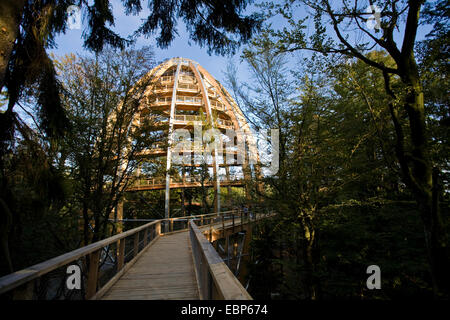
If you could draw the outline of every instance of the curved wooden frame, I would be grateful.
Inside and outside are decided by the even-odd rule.
[[[171,148],[173,131],[175,126],[179,127],[183,125],[191,131],[194,123],[176,115],[177,107],[189,105],[193,109],[198,106],[197,110],[206,113],[206,122],[211,128],[219,130],[229,128],[235,131],[239,144],[248,144],[250,155],[245,154],[245,149],[235,155],[243,160],[242,164],[227,164],[223,165],[218,163],[219,156],[217,146],[213,147],[212,162],[215,198],[215,212],[220,212],[221,207],[220,194],[221,182],[219,178],[219,167],[225,167],[227,179],[229,179],[229,166],[241,166],[245,178],[249,179],[248,172],[249,164],[256,164],[259,160],[255,139],[242,111],[224,87],[201,66],[193,60],[177,57],[168,60],[151,70],[144,78],[151,77],[151,84],[146,92],[158,96],[162,94],[166,97],[171,96],[170,105],[168,99],[157,100],[158,108],[169,111],[170,116],[168,122],[169,126],[167,151],[155,149],[144,152],[142,156],[163,156],[167,154],[165,192],[165,219],[170,217],[170,189],[174,188],[169,171],[172,165],[172,155]],[[187,94],[185,89],[179,87],[184,80],[184,76],[179,77],[182,69],[192,73],[196,83],[187,86],[191,95]],[[173,85],[164,85],[164,90],[154,89],[167,71],[176,67],[175,75],[169,75],[166,80],[173,81]],[[201,99],[202,103],[178,102],[179,96],[183,96]],[[211,92],[215,94],[214,105],[210,98]],[[176,188],[193,187],[189,185],[184,186],[178,183]],[[213,108],[217,112],[219,116],[214,117]],[[130,186],[130,191],[140,189]],[[229,183],[223,183],[222,186],[227,185],[234,185]]]

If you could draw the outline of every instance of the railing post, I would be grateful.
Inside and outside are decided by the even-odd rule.
[[[139,245],[139,232],[136,232],[134,237],[133,256],[136,257],[138,253]]]
[[[222,235],[224,238],[225,230],[224,217],[223,213],[221,216],[222,220]]]
[[[241,220],[240,218],[241,231],[243,231],[243,214],[242,210],[240,210],[240,214]]]
[[[155,236],[157,236],[161,235],[161,221],[159,221],[156,225],[155,230],[155,234],[156,232]]]
[[[230,262],[229,245],[229,235],[227,235],[225,239],[226,254],[227,258],[226,262],[227,266],[230,266]]]
[[[91,253],[89,257],[89,270],[87,284],[86,295],[86,299],[89,299],[95,295],[97,289],[98,271],[99,260],[101,249],[100,249]]]
[[[148,241],[147,237],[148,239],[148,228],[145,228],[144,233],[144,247],[146,247]]]
[[[201,217],[200,225],[203,226],[203,214]]]
[[[170,219],[170,231],[173,232],[173,219]]]
[[[235,222],[234,211],[232,211],[232,232],[234,233]]]
[[[119,245],[118,258],[118,271],[122,269],[124,264],[125,250],[125,238],[121,238],[123,239],[120,239],[118,245]]]

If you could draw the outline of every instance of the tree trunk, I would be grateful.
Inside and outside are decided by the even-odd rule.
[[[402,82],[406,85],[406,91],[404,107],[408,116],[410,132],[411,153],[406,152],[404,144],[404,133],[393,105],[389,105],[397,137],[397,155],[402,171],[405,183],[412,192],[418,205],[424,230],[426,245],[432,278],[434,291],[436,296],[450,294],[450,266],[447,234],[444,229],[440,214],[439,203],[441,192],[438,184],[439,170],[434,168],[430,158],[424,106],[424,98],[423,91],[414,57],[410,56],[400,66]],[[395,99],[395,94],[390,90],[389,81],[385,76],[387,92]]]
[[[9,245],[9,234],[12,222],[12,216],[11,212],[8,207],[7,203],[0,197],[0,219],[1,217],[0,226],[0,235],[1,249],[4,257],[7,263],[10,274],[14,271],[12,261],[10,254]]]
[[[89,223],[88,206],[86,202],[87,201],[83,201],[83,223],[84,221],[83,230],[84,242],[84,246],[87,246],[89,243],[89,234],[90,232],[89,227]]]
[[[315,251],[317,250],[316,235],[316,231],[313,224],[312,220],[307,213],[301,212],[301,224],[303,231],[302,252],[303,250],[303,262],[305,266],[306,272],[306,278],[305,276],[309,297],[312,300],[317,300],[321,298],[320,285],[316,275],[315,276],[316,264],[316,257],[317,255]]]
[[[0,92],[5,83],[5,75],[12,50],[16,39],[19,33],[19,26],[21,19],[21,17],[24,7],[25,0],[2,0],[0,3]]]
[[[430,159],[426,131],[423,92],[421,85],[417,77],[412,77],[406,98],[405,108],[408,114],[410,126],[412,147],[411,158],[411,178],[406,178],[407,183],[412,190],[418,204],[424,228],[425,237],[433,281],[434,290],[437,295],[450,293],[450,270],[448,242],[447,236],[441,219],[439,205],[440,191],[438,179],[440,173],[436,167],[434,170]]]

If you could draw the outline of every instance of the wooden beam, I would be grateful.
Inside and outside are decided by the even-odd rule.
[[[208,295],[201,298],[205,299],[218,298],[228,300],[252,300],[252,298],[226,265],[225,264],[211,244],[204,236],[200,230],[192,220],[189,225],[191,236],[191,244],[195,267],[203,272],[198,276],[203,278],[203,283],[208,285],[208,278],[212,280],[212,287],[208,288]],[[200,261],[196,261],[195,255],[204,257],[205,263],[199,265]],[[213,294],[216,290],[217,295]]]
[[[97,250],[90,254],[89,259],[89,270],[87,283],[86,294],[86,299],[89,299],[94,296],[97,290],[98,278],[98,273],[99,259],[101,250]]]
[[[118,260],[118,267],[117,265],[118,270],[120,270],[122,269],[124,264],[125,250],[125,238],[119,240]]]

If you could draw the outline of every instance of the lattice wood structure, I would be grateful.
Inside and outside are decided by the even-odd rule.
[[[143,157],[154,158],[161,158],[166,161],[165,176],[138,179],[136,183],[129,187],[128,191],[157,190],[165,190],[165,217],[168,218],[170,213],[170,189],[176,188],[205,187],[213,187],[215,198],[215,212],[220,212],[221,203],[220,192],[220,187],[243,186],[246,179],[251,179],[252,171],[252,164],[256,164],[259,160],[255,139],[243,113],[232,97],[219,82],[197,62],[179,57],[168,60],[151,70],[147,75],[151,79],[150,84],[146,90],[146,98],[140,109],[140,115],[136,122],[143,121],[147,117],[154,117],[163,127],[168,136],[168,143],[164,145],[153,145],[139,155]],[[221,143],[213,143],[206,146],[204,142],[200,145],[189,140],[183,150],[174,147],[179,141],[174,138],[177,129],[185,129],[194,140],[198,132],[202,136],[206,129],[216,129]],[[200,181],[198,177],[193,176],[188,167],[200,167],[207,168],[212,172],[210,181]],[[175,164],[173,159],[175,155],[187,154],[190,160]],[[205,151],[207,147],[211,158],[203,157],[203,165],[194,156]],[[233,136],[231,143],[224,135]],[[136,175],[141,176],[141,171],[137,170]],[[179,173],[174,177],[174,170]]]

